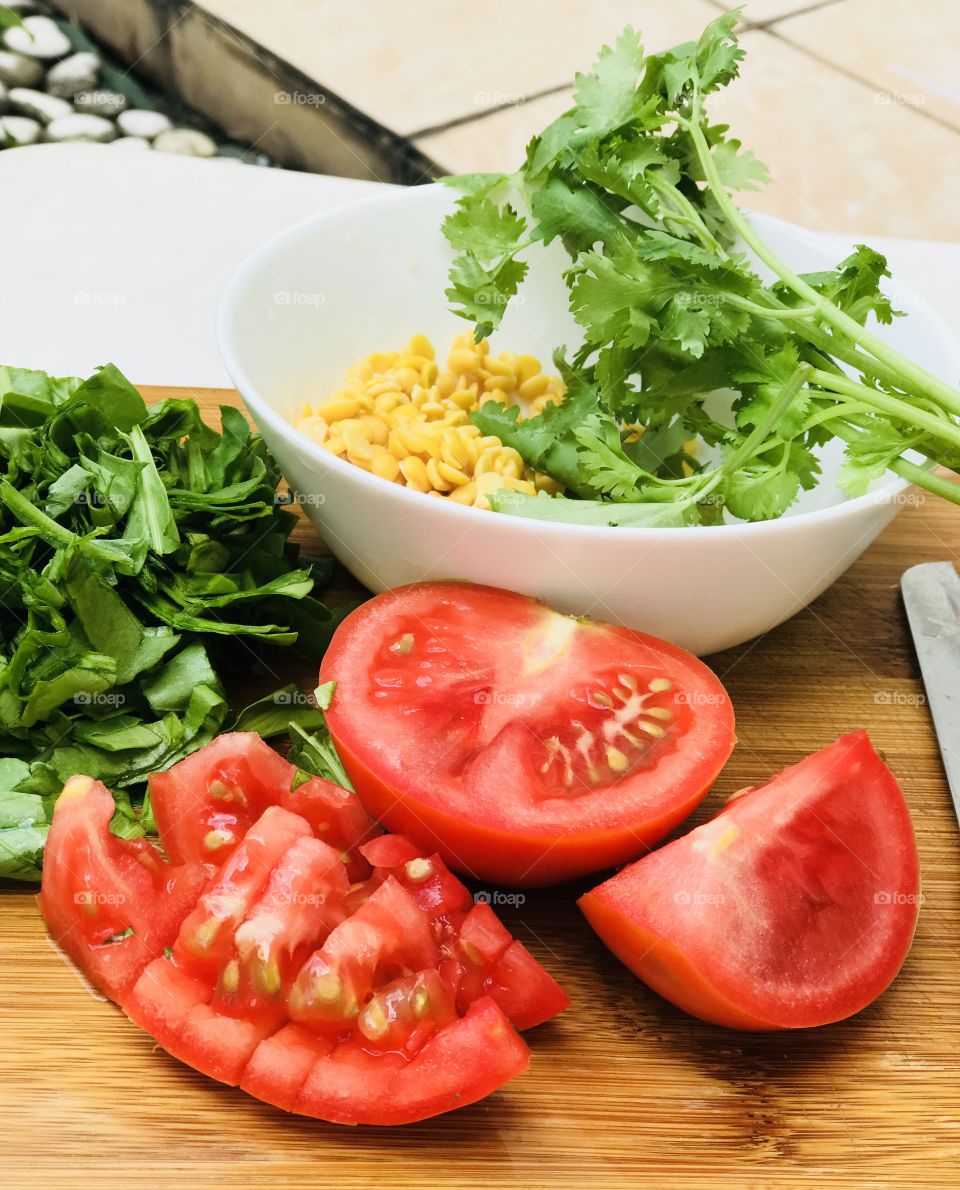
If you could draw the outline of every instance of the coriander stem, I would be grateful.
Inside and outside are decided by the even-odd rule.
[[[927,468],[902,458],[896,458],[888,464],[888,470],[918,486],[955,504],[960,504],[960,484],[938,475]],[[841,439],[851,445],[856,445],[862,435],[862,431],[857,430],[841,421],[830,423],[829,428]]]
[[[696,491],[697,499],[701,499],[718,485],[731,471],[735,471],[755,453],[806,382],[811,371],[810,364],[800,364],[784,385],[778,397],[748,435],[731,455],[712,471],[707,474],[705,484]]]
[[[893,396],[841,376],[814,368],[810,375],[811,382],[826,390],[838,393],[868,404],[914,427],[921,427],[936,436],[960,447],[960,428],[952,422],[936,416],[919,407],[900,400]]]
[[[779,320],[803,319],[817,313],[815,306],[789,307],[785,306],[781,308],[767,307],[753,302],[736,294],[727,294],[724,299],[730,304],[737,308],[758,316]]]
[[[915,364],[862,326],[821,295],[793,271],[755,232],[731,198],[722,180],[700,124],[701,100],[696,96],[692,117],[683,123],[692,137],[707,181],[718,204],[731,224],[760,260],[795,292],[816,308],[817,316],[863,347],[869,352],[898,371],[907,384],[925,392],[954,413],[960,414],[960,393],[925,369]]]
[[[933,494],[940,496],[960,506],[960,484],[937,474],[919,465],[901,458],[893,461],[889,468],[894,473],[916,485],[925,489]]]
[[[896,388],[902,386],[903,377],[897,370],[859,350],[856,345],[839,340],[827,330],[804,318],[791,328],[792,332],[812,345],[829,361],[833,358],[839,359],[863,373],[884,380]],[[779,317],[785,317],[789,311],[803,309],[809,318],[815,312],[813,307],[789,307],[779,304],[769,309]],[[728,295],[726,299],[736,304],[749,301],[736,295]],[[779,301],[768,289],[765,295],[772,301]],[[767,314],[767,307],[758,305],[758,311]]]
[[[816,407],[817,411],[805,420],[802,426],[801,433],[805,434],[819,425],[830,422],[839,417],[849,418],[872,413],[871,408],[856,402],[844,401],[839,403]]]
[[[651,173],[647,180],[649,185],[660,198],[680,207],[684,214],[671,216],[672,220],[685,223],[693,228],[704,247],[726,257],[726,252],[706,226],[690,200],[673,186],[666,185],[659,177]]]

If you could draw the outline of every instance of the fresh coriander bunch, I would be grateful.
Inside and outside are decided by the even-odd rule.
[[[591,73],[575,77],[574,106],[533,139],[516,174],[476,174],[446,179],[463,194],[442,230],[456,251],[447,295],[455,312],[474,323],[477,340],[492,334],[525,278],[529,251],[559,239],[572,261],[565,275],[571,311],[584,337],[569,362],[564,348],[554,358],[568,386],[564,402],[523,420],[516,409],[489,403],[472,416],[485,434],[496,434],[534,467],[560,481],[574,499],[501,493],[494,500],[499,512],[591,524],[666,526],[721,523],[726,513],[750,521],[779,517],[819,479],[818,449],[834,437],[846,443],[840,483],[855,496],[888,470],[960,504],[960,487],[932,472],[932,464],[960,467],[960,392],[894,350],[867,326],[897,316],[879,285],[889,274],[884,256],[861,244],[832,271],[798,275],[763,242],[731,197],[731,191],[755,189],[768,178],[765,167],[706,112],[708,96],[736,78],[743,53],[734,33],[739,10],[712,21],[698,41],[646,56],[638,34],[628,27],[612,48],[604,47]],[[731,402],[708,399],[719,390],[731,390]],[[754,258],[775,278],[761,278]]]

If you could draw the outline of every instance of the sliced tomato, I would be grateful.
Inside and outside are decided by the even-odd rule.
[[[150,774],[148,786],[151,806],[166,853],[173,863],[210,862],[221,864],[232,854],[250,827],[268,806],[278,804],[291,787],[296,770],[256,733],[226,733],[164,772]]]
[[[110,834],[109,824],[115,808],[113,797],[101,783],[80,776],[69,779],[57,801],[45,849],[42,886],[38,901],[53,938],[99,988],[115,1000],[131,986],[147,963],[174,940],[182,921],[192,907],[207,879],[207,870],[199,865],[174,867],[167,863],[155,847],[143,839],[125,840]]]
[[[341,1123],[401,1124],[416,1121],[476,1102],[527,1069],[530,1052],[491,999],[483,999],[472,1004],[465,1016],[439,1029],[410,1062],[397,1053],[374,1054],[357,1044],[336,1047],[297,1025],[289,1025],[261,1044],[245,1071],[241,1086],[251,1094],[286,1110]]]
[[[623,962],[661,995],[697,1017],[734,1028],[761,1030],[812,1027],[843,1019],[865,1008],[885,990],[899,971],[911,944],[920,902],[918,857],[907,804],[895,779],[861,731],[844,737],[773,778],[767,785],[739,794],[712,820],[631,866],[581,898],[579,905],[598,934]]]
[[[703,663],[677,647],[628,629],[561,615],[531,599],[504,591],[458,583],[428,583],[392,590],[365,603],[341,623],[321,666],[321,681],[337,682],[327,721],[344,764],[366,808],[388,826],[441,855],[450,867],[483,879],[517,885],[546,884],[621,863],[657,843],[695,808],[729,755],[734,743],[734,713],[721,683]]]
[[[380,828],[369,816],[355,794],[321,778],[315,777],[283,793],[280,803],[284,808],[306,819],[316,836],[341,852],[351,879],[360,879],[368,874],[368,868],[358,853],[362,845],[380,833]]]
[[[311,832],[305,820],[277,806],[270,806],[246,834],[220,872],[216,881],[200,898],[196,907],[183,923],[177,940],[178,948],[201,970],[219,969],[226,958],[232,954],[236,944],[235,933],[259,897],[271,874],[293,844]],[[303,912],[303,906],[288,906],[288,912]]]
[[[424,857],[404,836],[384,835],[364,845],[363,855],[373,866],[373,881],[392,876],[408,890],[431,921],[440,956],[439,971],[461,1009],[482,996],[491,996],[518,1029],[527,1029],[553,1018],[570,1005],[569,997],[519,940],[514,940],[487,903],[475,901],[463,884],[447,869],[439,855]]]
[[[226,733],[168,770],[149,775],[149,791],[154,817],[169,858],[176,863],[197,862],[224,864],[266,808],[277,804],[307,820],[314,834],[344,854],[351,877],[357,880],[369,872],[357,853],[359,846],[380,831],[354,794],[320,778],[312,778],[293,788],[296,769],[254,732]]]
[[[342,1123],[400,1124],[424,1119],[476,1102],[528,1068],[529,1050],[492,999],[483,999],[472,1004],[463,1017],[441,1029],[409,1060],[394,1052],[372,1054],[356,1041],[341,1046],[318,1060],[298,1093],[295,1110],[303,1114]]]
[[[78,910],[65,914],[63,900],[93,887],[111,912],[79,946],[69,934],[70,952],[91,977],[172,1054],[222,1082],[241,1085],[272,1104],[338,1122],[401,1123],[474,1102],[526,1067],[529,1055],[508,1016],[515,1011],[525,1027],[566,1007],[566,997],[530,955],[520,966],[509,959],[519,946],[486,905],[475,906],[469,893],[436,856],[427,857],[408,839],[377,835],[349,856],[313,832],[336,834],[339,829],[322,807],[342,812],[345,797],[301,786],[310,819],[290,810],[289,791],[274,785],[274,799],[250,825],[237,815],[237,838],[222,863],[171,867],[149,843],[127,843],[108,834],[113,801],[106,789],[77,778],[58,806],[50,836],[60,856],[74,856],[74,867],[46,865],[42,904],[49,921],[74,926]],[[206,785],[191,800],[184,776],[173,770],[174,781],[160,788],[161,804],[171,788],[186,812],[208,827]],[[242,736],[235,757],[218,748],[214,761],[220,771],[238,773],[251,752]],[[195,821],[171,823],[166,828],[187,841],[202,837]],[[234,803],[246,813],[261,791],[246,795]],[[107,929],[109,944],[107,962],[99,956]],[[360,865],[364,878],[351,881],[351,865]],[[361,824],[347,809],[351,831]],[[209,762],[190,768],[209,775]],[[135,915],[113,911],[131,905]]]

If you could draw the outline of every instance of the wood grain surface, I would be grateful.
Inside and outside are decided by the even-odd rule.
[[[897,590],[902,570],[922,560],[960,560],[960,513],[953,507],[911,494],[896,521],[841,580],[804,612],[763,638],[710,659],[737,708],[739,746],[694,821],[705,818],[734,790],[761,780],[846,731],[865,726],[902,783],[914,817],[923,868],[925,900],[913,949],[895,985],[855,1019],[809,1033],[754,1035],[726,1031],[689,1018],[650,992],[608,954],[574,907],[574,897],[591,882],[528,893],[522,904],[497,906],[508,925],[564,984],[574,1001],[563,1017],[527,1035],[533,1051],[530,1071],[484,1102],[423,1124],[397,1129],[341,1128],[284,1114],[199,1075],[161,1051],[113,1005],[95,996],[50,945],[30,890],[7,886],[0,914],[0,1182],[9,1190],[126,1187],[234,1190],[312,1188],[634,1187],[845,1187],[960,1187],[960,841]],[[311,685],[315,675],[292,662],[281,674]],[[305,524],[298,536],[313,553],[324,548]],[[233,394],[199,393],[210,411]],[[711,614],[708,584],[702,614]]]

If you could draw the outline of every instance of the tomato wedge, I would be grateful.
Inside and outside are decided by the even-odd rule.
[[[729,755],[734,743],[734,712],[721,683],[702,662],[675,646],[628,629],[561,615],[528,597],[464,583],[427,583],[396,589],[366,602],[342,622],[322,663],[320,681],[337,683],[327,720],[339,754],[366,808],[388,827],[437,852],[454,869],[486,880],[515,885],[547,884],[624,862],[658,842],[696,807]]]
[[[353,794],[323,782],[283,788],[288,775],[247,736],[223,737],[150,784],[162,844],[169,853],[207,857],[173,867],[148,842],[119,840],[108,832],[114,802],[106,789],[84,778],[71,779],[57,803],[47,843],[41,905],[52,931],[87,975],[172,1054],[205,1073],[286,1109],[340,1123],[394,1124],[416,1120],[476,1101],[525,1069],[530,1055],[516,1031],[548,1019],[567,1006],[569,999],[485,904],[474,905],[472,896],[441,862],[402,837],[370,834],[371,824]],[[211,784],[219,781],[233,793],[229,843],[211,848],[203,842],[211,830],[229,829],[211,818]]]
[[[766,1030],[814,1027],[845,1018],[865,1008],[889,986],[906,958],[914,933],[920,900],[918,856],[907,805],[895,778],[873,749],[864,731],[848,735],[773,778],[767,785],[738,794],[715,818],[629,867],[582,897],[579,903],[588,920],[610,949],[646,983],[680,1008],[707,1021],[739,1029]]]
[[[46,852],[39,906],[54,940],[104,993],[116,1000],[131,987],[147,962],[173,941],[185,916],[190,911],[208,878],[208,870],[201,865],[171,866],[145,839],[125,840],[111,834],[108,827],[115,808],[113,797],[101,783],[79,775],[68,780],[58,799]]]

